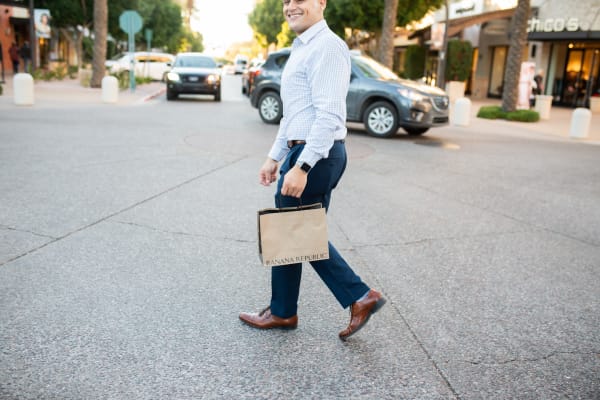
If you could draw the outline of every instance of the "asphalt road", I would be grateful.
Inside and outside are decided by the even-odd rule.
[[[3,108],[0,117],[0,399],[600,399],[600,146],[521,134],[517,124],[476,120],[468,127],[443,127],[416,139],[402,135],[386,140],[372,138],[354,124],[347,139],[350,164],[333,198],[329,216],[331,238],[363,280],[386,295],[388,303],[361,332],[344,343],[336,337],[349,318],[308,265],[304,271],[299,308],[299,328],[294,331],[256,331],[240,323],[238,312],[259,310],[269,303],[270,273],[257,259],[256,210],[272,204],[273,189],[259,186],[257,174],[278,128],[264,124],[240,92],[239,76],[226,76],[222,103],[195,96],[168,103],[163,95],[144,103],[116,107],[86,103],[35,108]]]

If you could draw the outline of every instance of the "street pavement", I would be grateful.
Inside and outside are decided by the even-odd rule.
[[[299,329],[292,331],[257,331],[239,323],[239,311],[257,311],[269,303],[269,270],[260,266],[256,246],[256,209],[271,206],[273,190],[257,184],[257,171],[278,128],[264,124],[241,94],[238,76],[225,76],[223,102],[191,97],[168,103],[164,98],[164,84],[153,83],[120,93],[118,104],[103,104],[99,89],[82,88],[74,81],[36,83],[34,106],[14,106],[10,83],[0,98],[0,397],[10,399],[600,399],[600,119],[594,115],[589,139],[568,138],[571,110],[553,107],[550,120],[532,124],[474,119],[478,107],[493,102],[474,102],[469,126],[450,126],[432,130],[419,139],[402,135],[386,140],[368,137],[359,125],[349,124],[349,167],[334,197],[328,218],[331,238],[365,282],[384,293],[389,302],[363,330],[344,343],[336,336],[349,319],[313,271],[305,266],[299,306]]]

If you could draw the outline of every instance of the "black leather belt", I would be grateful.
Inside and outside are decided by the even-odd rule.
[[[288,140],[287,143],[288,148],[291,148],[297,145],[306,144],[306,141],[304,140]],[[345,143],[345,139],[341,139],[339,140],[334,140],[334,143]]]

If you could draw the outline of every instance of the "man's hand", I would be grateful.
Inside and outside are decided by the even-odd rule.
[[[285,174],[282,189],[281,191],[282,195],[300,198],[306,186],[307,182],[307,173],[296,165]]]
[[[269,186],[273,182],[275,182],[277,178],[277,174],[278,162],[270,158],[268,158],[265,162],[261,168],[259,172],[259,180],[261,184],[265,186]]]

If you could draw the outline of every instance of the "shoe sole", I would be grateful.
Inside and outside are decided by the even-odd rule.
[[[265,327],[254,324],[241,318],[239,318],[243,323],[249,326],[257,329],[266,330],[272,329],[289,330],[295,330],[297,327],[297,325],[291,326],[273,326]]]
[[[374,314],[386,304],[386,299],[382,297],[382,298],[378,300],[373,308],[362,324],[355,330],[346,336],[340,336],[340,340],[344,341],[359,331],[366,325],[373,314]]]

